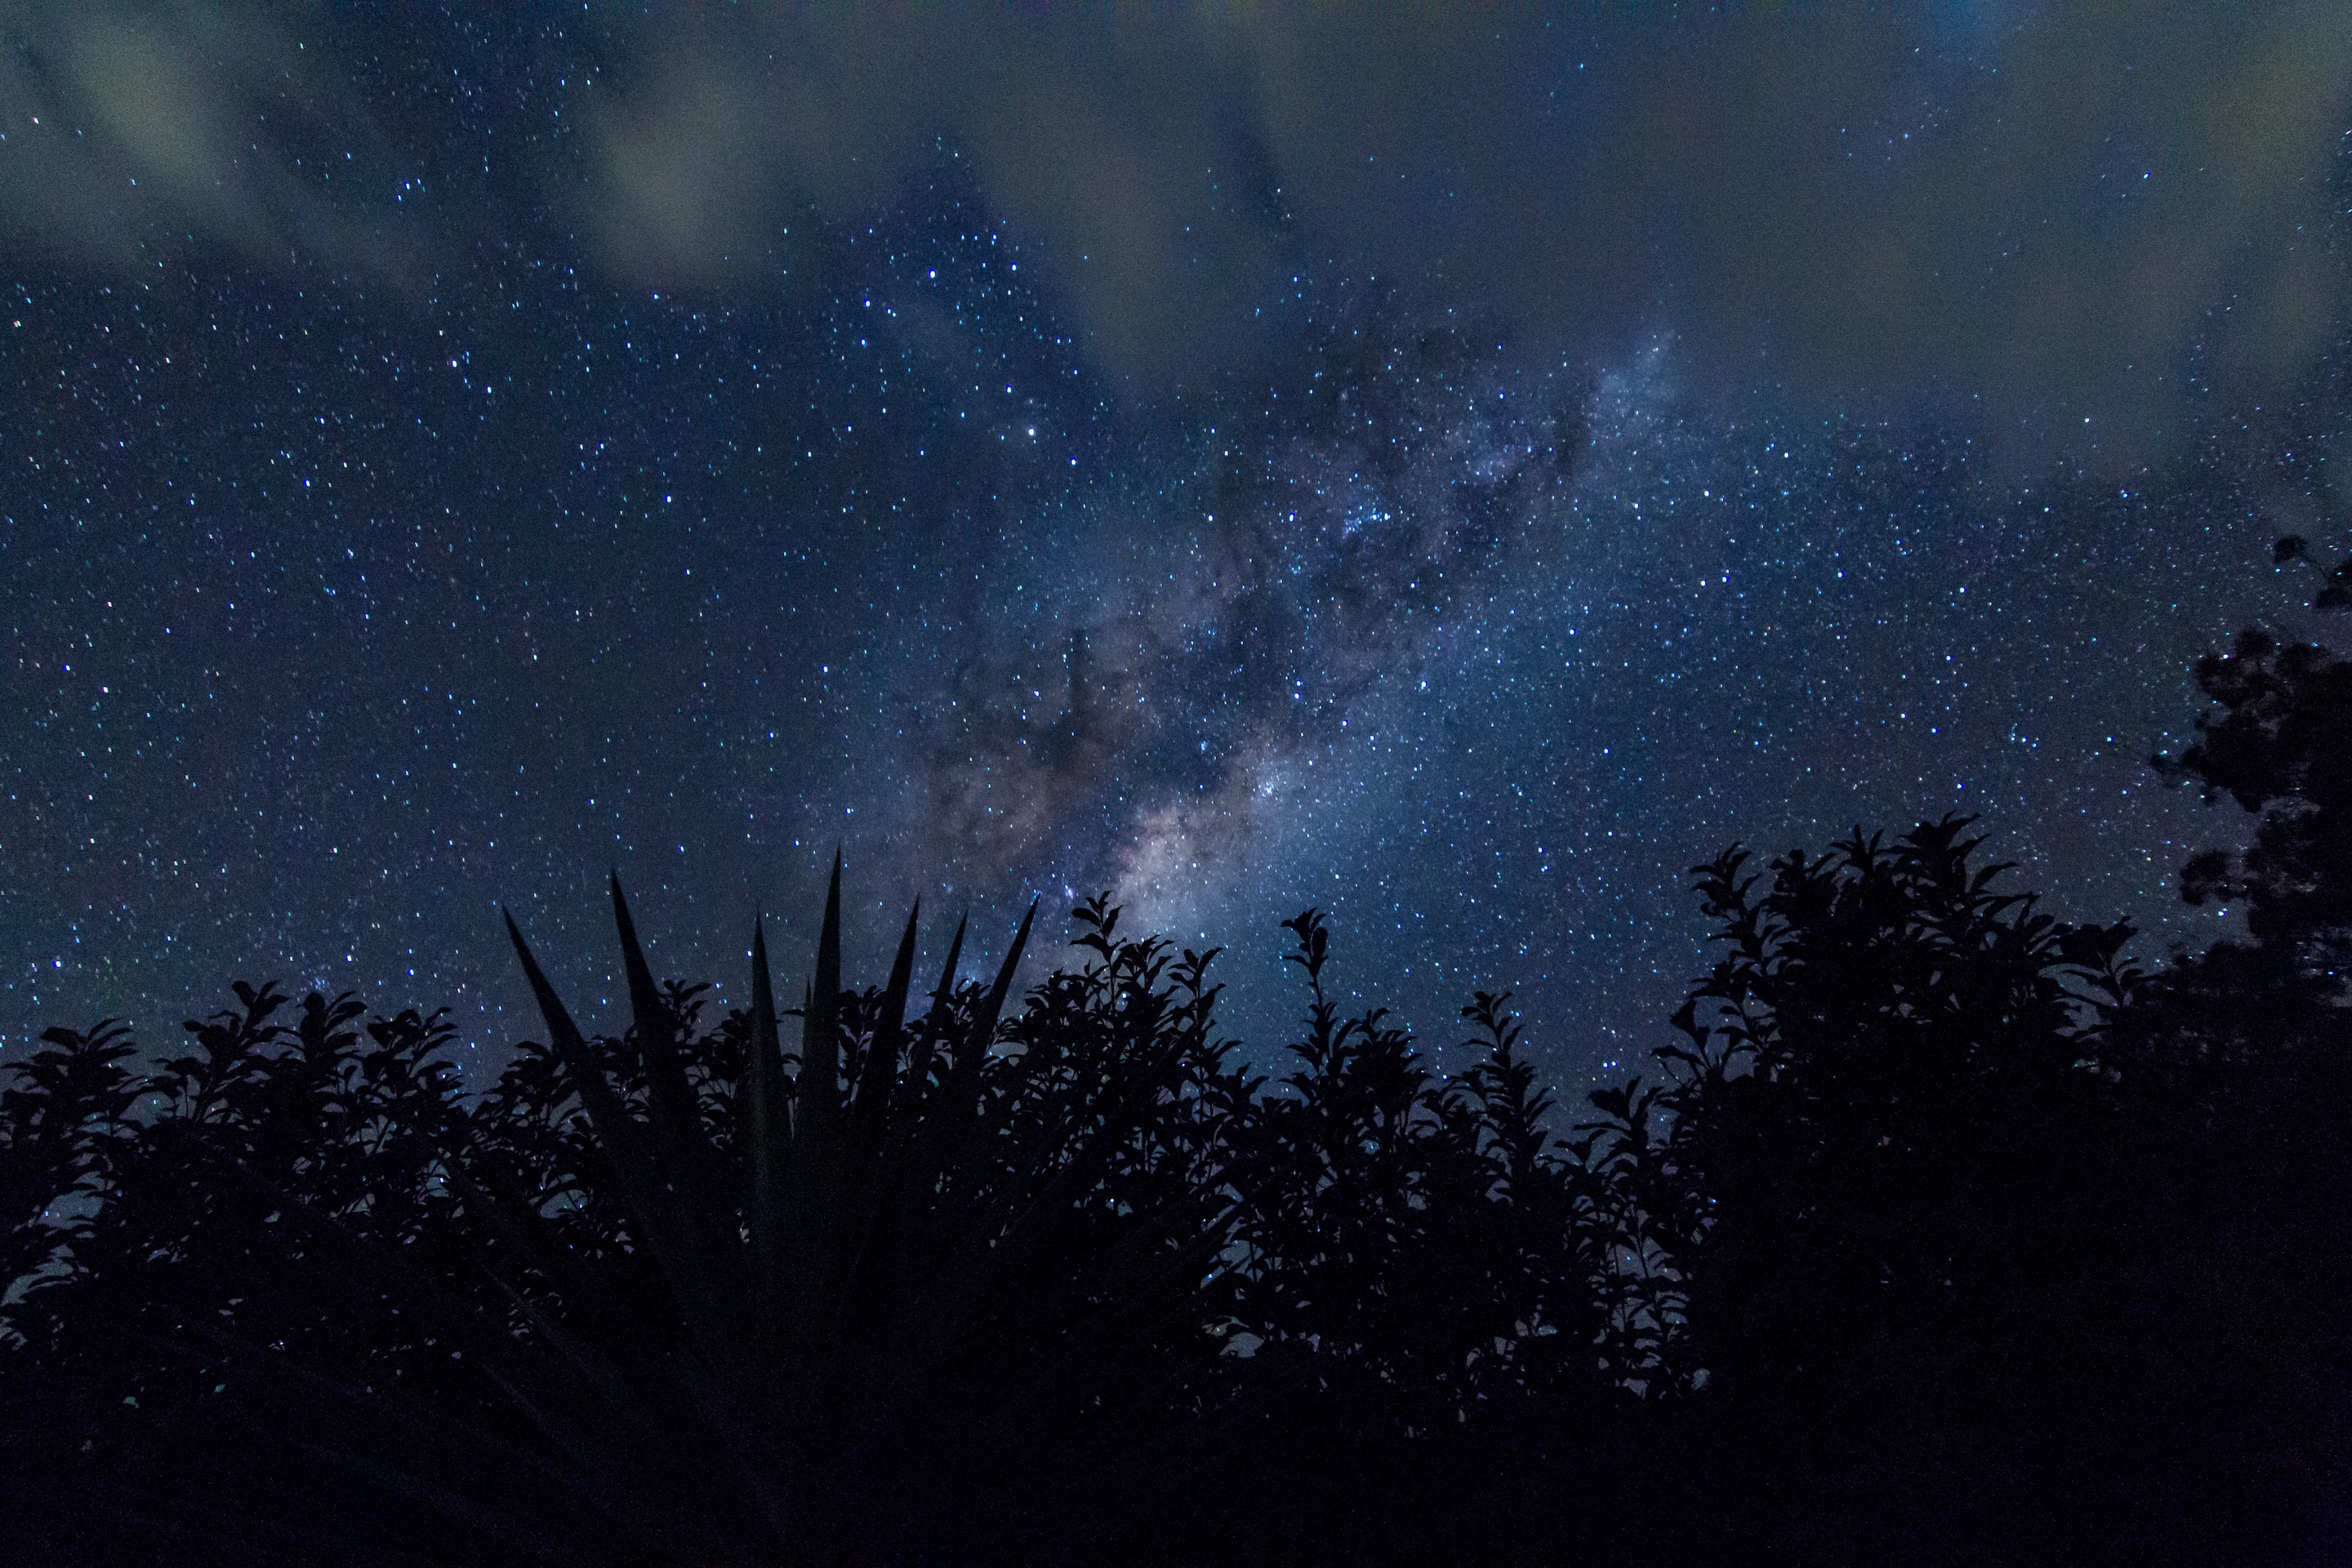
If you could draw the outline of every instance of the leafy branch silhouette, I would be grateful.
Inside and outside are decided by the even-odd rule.
[[[1034,905],[985,982],[963,979],[961,922],[929,992],[917,992],[918,908],[877,987],[845,983],[837,858],[799,1007],[780,1008],[762,922],[753,921],[748,1006],[719,1012],[705,986],[655,976],[617,879],[610,900],[630,997],[620,1034],[584,1030],[516,924],[507,929],[544,1022],[486,1093],[461,1091],[447,1017],[240,984],[173,1056],[142,1058],[121,1021],[47,1031],[0,1086],[0,1513],[43,1560],[436,1563],[1559,1561],[2327,1561],[2350,1538],[2352,1302],[2352,1048],[2344,982],[2352,923],[2352,664],[2254,627],[2194,671],[2210,707],[2167,776],[2253,815],[2252,843],[2192,858],[2182,892],[2245,908],[2244,934],[2143,971],[2127,924],[2063,921],[2010,883],[1969,817],[1758,859],[1735,845],[1689,874],[1716,946],[1644,1075],[1591,1088],[1570,1111],[1541,1080],[1505,990],[1473,993],[1458,1074],[1440,1073],[1386,1010],[1339,1005],[1330,921],[1315,908],[1283,922],[1306,1006],[1279,1058],[1250,1057],[1218,1029],[1217,956],[1128,934],[1107,894],[1072,910],[1071,961],[1016,993]],[[2276,559],[2316,573],[2315,608],[2343,608],[2352,562],[2324,571],[2291,539]]]

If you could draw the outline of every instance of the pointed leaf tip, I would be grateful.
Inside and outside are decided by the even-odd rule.
[[[639,1028],[656,1051],[667,1045],[667,1015],[639,941],[621,884],[614,874],[611,885],[615,921],[632,998],[632,1007]],[[659,1042],[652,1042],[655,1035],[660,1035]]]

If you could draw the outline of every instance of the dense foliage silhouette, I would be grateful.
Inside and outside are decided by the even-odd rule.
[[[1314,909],[1286,923],[1306,1008],[1287,1057],[1254,1071],[1215,1026],[1214,956],[1125,934],[1106,898],[1072,910],[1072,959],[1016,996],[1027,919],[989,984],[960,980],[961,927],[936,985],[916,991],[914,914],[879,987],[845,984],[836,867],[802,1006],[782,1012],[756,925],[748,1006],[718,1015],[703,988],[653,976],[617,881],[611,893],[631,1005],[621,1035],[587,1035],[510,926],[546,1026],[485,1095],[459,1091],[446,1019],[241,984],[175,1058],[142,1058],[121,1023],[48,1031],[0,1091],[2,1524],[16,1552],[54,1562],[711,1563],[2330,1562],[2352,1554],[2346,961],[2352,936],[2352,665],[2254,629],[2196,671],[2214,706],[2168,773],[2256,815],[2250,844],[2193,859],[2183,893],[2242,906],[2245,935],[2145,973],[2127,960],[2128,926],[2063,923],[2008,885],[1967,818],[1755,861],[1736,847],[1693,873],[1721,955],[1694,984],[1654,1077],[1605,1086],[1569,1113],[1536,1081],[1505,994],[1464,1007],[1472,1066],[1444,1077],[1382,1012],[1345,1015],[1328,989],[1329,928]],[[2320,574],[2319,608],[2342,605],[2351,563]]]

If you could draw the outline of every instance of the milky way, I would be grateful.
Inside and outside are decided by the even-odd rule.
[[[16,238],[0,300],[0,576],[6,583],[0,816],[0,1037],[125,1014],[154,1042],[242,976],[455,1011],[482,1063],[531,1025],[496,920],[510,907],[575,989],[612,981],[601,880],[617,868],[668,972],[734,984],[755,908],[800,963],[826,861],[845,856],[854,950],[872,963],[910,898],[941,921],[970,909],[982,964],[1025,907],[1111,890],[1135,925],[1225,947],[1231,1026],[1264,1045],[1293,1011],[1276,922],[1311,903],[1332,912],[1339,984],[1442,1047],[1470,989],[1512,989],[1551,1066],[1570,1079],[1640,1066],[1703,951],[1682,872],[1735,839],[1768,851],[1965,811],[2065,914],[2148,924],[2147,952],[2211,932],[2167,890],[2189,848],[2235,826],[2158,784],[2144,761],[2195,715],[2185,664],[2247,616],[2286,613],[2266,552],[2278,528],[2326,522],[2326,458],[2344,403],[2325,348],[2228,379],[2229,287],[2117,437],[2045,383],[1986,405],[1958,378],[1912,377],[1920,395],[1727,374],[1703,330],[1727,305],[1659,293],[1579,342],[1532,326],[1487,278],[1383,270],[1397,246],[1347,247],[1293,214],[1275,266],[1228,267],[1200,321],[1206,359],[1160,374],[1074,284],[1085,237],[1016,220],[1026,187],[942,132],[866,187],[758,206],[770,250],[665,287],[538,208],[482,219],[450,256],[408,256],[393,273],[292,268],[200,238],[113,266]],[[446,112],[436,152],[403,175],[394,126],[369,155],[385,190],[460,177],[449,143],[555,124],[556,44],[531,68],[454,35],[354,85],[378,120]],[[464,89],[436,110],[424,83],[444,48]],[[663,100],[657,82],[618,142],[635,147]]]

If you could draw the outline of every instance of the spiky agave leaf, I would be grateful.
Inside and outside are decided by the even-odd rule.
[[[837,849],[830,877],[813,979],[803,1014],[802,1062],[796,1100],[799,1115],[796,1131],[814,1139],[820,1148],[829,1147],[844,1110],[840,1087],[840,1019],[841,964],[840,907],[841,856]]]
[[[985,998],[950,1057],[946,1075],[936,1098],[942,1112],[931,1125],[932,1142],[927,1162],[935,1166],[960,1166],[967,1161],[981,1126],[977,1100],[982,1077],[1013,980],[1025,948],[1038,904],[1034,900],[1020,925]]]
[[[657,1146],[670,1181],[695,1212],[715,1213],[722,1192],[714,1152],[701,1132],[698,1108],[677,1052],[675,1022],[655,983],[640,944],[616,872],[611,878],[610,889],[630,993],[633,1019],[649,1087]]]
[[[762,919],[755,916],[752,947],[752,998],[744,1072],[745,1108],[740,1134],[748,1147],[749,1216],[754,1256],[754,1303],[764,1325],[772,1332],[777,1308],[778,1275],[782,1247],[783,1173],[791,1151],[792,1125]]]
[[[597,1062],[578,1028],[530,952],[511,915],[506,916],[509,932],[557,1049],[599,1141],[605,1146],[625,1209],[655,1258],[688,1327],[704,1353],[729,1360],[723,1294],[714,1276],[715,1255],[705,1236],[711,1216],[692,1212],[662,1171],[641,1129]],[[672,1142],[690,1135],[666,1116],[658,1098],[651,1107],[657,1138]],[[701,1138],[698,1116],[691,1136]]]
[[[916,1097],[928,1097],[939,1038],[938,1025],[945,1022],[955,984],[955,977],[968,926],[967,917],[960,919],[951,939],[939,984],[931,994],[931,1026],[919,1032],[908,1054],[908,1082],[909,1092]],[[914,1117],[901,1115],[896,1127],[902,1139],[917,1125]]]
[[[853,1150],[861,1165],[878,1154],[904,1041],[904,1018],[920,911],[919,900],[910,911],[880,1003],[880,1010],[873,1021],[870,1041],[853,1104]]]

